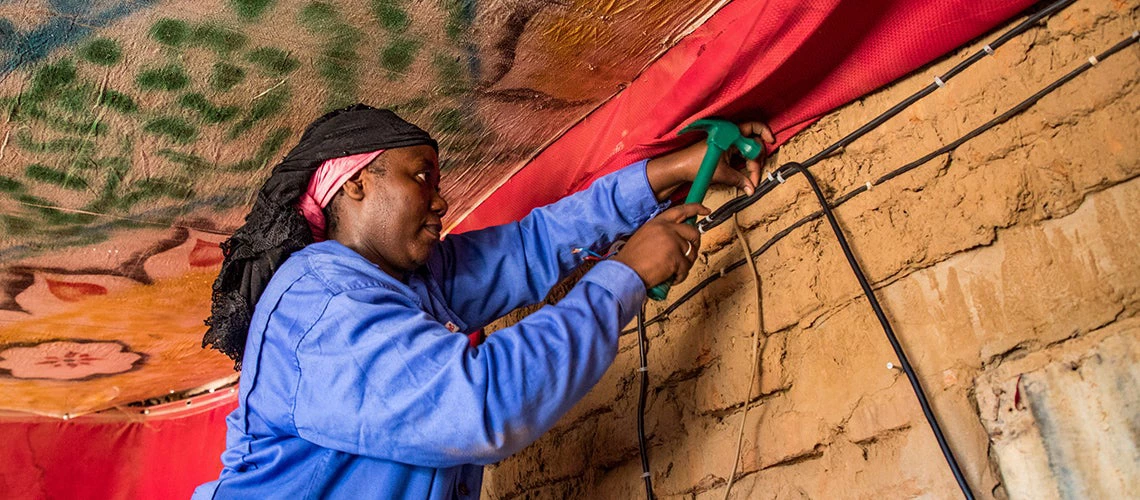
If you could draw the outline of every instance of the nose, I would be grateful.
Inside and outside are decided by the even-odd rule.
[[[444,199],[439,191],[435,190],[433,193],[431,203],[429,208],[434,213],[441,218],[445,215],[448,210],[449,206],[448,202]]]

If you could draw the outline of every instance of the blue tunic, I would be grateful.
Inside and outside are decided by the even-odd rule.
[[[632,319],[646,295],[642,281],[630,267],[614,261],[599,262],[558,304],[547,306],[472,348],[463,332],[476,330],[517,307],[541,301],[552,286],[582,262],[572,247],[605,248],[618,237],[632,232],[663,208],[655,199],[642,161],[602,178],[586,190],[535,211],[517,223],[446,237],[434,250],[428,263],[403,284],[335,240],[314,244],[292,255],[276,272],[256,306],[244,354],[239,406],[227,417],[227,443],[220,479],[199,486],[193,498],[449,499],[479,497],[483,465],[502,460],[536,440],[589,391],[611,364],[617,351],[619,328]]]

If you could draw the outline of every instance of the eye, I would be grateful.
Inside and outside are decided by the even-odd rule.
[[[415,174],[417,179],[421,182],[426,183],[430,177],[430,172],[426,171],[420,171]]]

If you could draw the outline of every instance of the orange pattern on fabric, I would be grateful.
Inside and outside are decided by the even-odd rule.
[[[7,343],[33,344],[66,336],[63,340],[118,341],[147,357],[138,368],[123,373],[76,381],[21,380],[12,376],[10,370],[0,371],[1,409],[57,416],[82,414],[208,384],[234,375],[232,361],[216,351],[201,349],[201,339],[205,329],[203,321],[208,315],[209,297],[216,269],[188,272],[179,278],[159,280],[154,285],[138,285],[118,293],[92,296],[64,312],[1,325],[0,336]]]
[[[206,241],[198,239],[195,244],[188,257],[189,264],[194,267],[209,267],[219,265],[224,260],[224,256],[220,248],[218,243]]]
[[[76,302],[93,295],[106,295],[108,291],[106,287],[97,284],[78,282],[68,282],[49,279],[44,279],[47,285],[49,290],[53,295],[61,300],[69,302]]]

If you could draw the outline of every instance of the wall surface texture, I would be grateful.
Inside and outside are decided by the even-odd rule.
[[[1138,353],[1140,291],[1140,46],[1133,45],[1041,100],[1029,110],[947,154],[852,199],[836,212],[922,382],[972,486],[980,498],[1106,498],[1137,489]],[[731,471],[746,403],[742,453],[730,498],[961,498],[919,407],[895,357],[825,221],[817,220],[792,231],[756,259],[762,285],[763,346],[755,388],[747,395],[757,320],[756,291],[747,266],[732,270],[650,329],[650,387],[646,415],[654,487],[660,498],[722,498]],[[812,170],[832,199],[927,153],[980,125],[1140,27],[1140,5],[1135,1],[1081,0],[959,75],[951,83]],[[596,388],[538,443],[488,470],[483,494],[490,498],[638,498],[644,496],[636,436],[637,336],[624,335],[616,362]],[[804,159],[921,87],[993,38],[988,36],[905,79],[825,117],[781,149],[770,165]],[[741,214],[740,220],[753,250],[818,206],[802,177],[796,177]],[[687,282],[674,287],[671,299],[743,256],[730,223],[705,235],[701,258]],[[714,208],[732,195],[721,191],[707,201]],[[651,303],[646,314],[653,316],[667,304]]]

